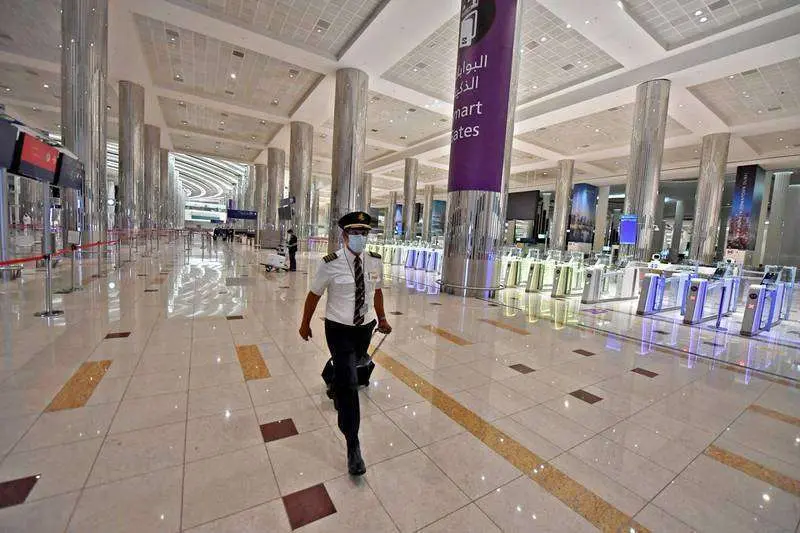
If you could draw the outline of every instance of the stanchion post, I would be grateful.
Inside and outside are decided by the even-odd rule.
[[[117,270],[121,269],[121,237],[118,233],[117,238],[115,245],[116,251],[115,265]]]

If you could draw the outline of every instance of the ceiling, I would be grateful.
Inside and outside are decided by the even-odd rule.
[[[289,149],[289,121],[306,121],[315,127],[312,171],[322,186],[321,197],[329,196],[336,69],[358,67],[370,75],[365,166],[373,175],[373,198],[383,198],[389,190],[402,191],[403,159],[413,157],[420,161],[419,185],[433,183],[440,192],[446,188],[460,0],[109,0],[108,137],[116,138],[117,82],[125,78],[146,87],[146,121],[162,128],[162,146],[191,155],[194,162],[226,160],[222,165],[265,163],[267,146]],[[558,159],[575,158],[575,180],[607,185],[624,183],[629,159],[631,127],[636,85],[651,78],[668,78],[672,83],[662,178],[666,180],[684,179],[696,173],[702,136],[728,130],[732,135],[729,167],[756,162],[770,169],[800,167],[800,1],[791,0],[523,0],[516,125],[510,184],[511,190],[553,189]],[[0,31],[0,103],[27,122],[49,131],[60,128],[60,3],[55,0],[6,0]],[[184,178],[193,195],[219,195],[220,189],[199,174]]]

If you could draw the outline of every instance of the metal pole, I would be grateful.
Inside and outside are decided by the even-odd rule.
[[[43,210],[44,214],[42,251],[45,258],[46,266],[45,291],[45,310],[36,314],[35,316],[46,318],[63,315],[63,311],[53,309],[52,283],[52,259],[51,254],[53,253],[52,244],[51,209],[51,193],[49,184],[42,184],[44,193],[43,204]]]
[[[8,176],[5,168],[0,168],[0,261],[6,261],[10,259],[9,242],[9,229],[8,192]],[[2,281],[8,281],[11,279],[11,271],[4,270],[2,274]]]

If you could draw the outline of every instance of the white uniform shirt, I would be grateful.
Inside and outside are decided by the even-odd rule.
[[[325,257],[316,274],[310,289],[315,295],[322,296],[327,289],[326,319],[345,325],[354,325],[355,297],[354,255],[347,247]],[[365,293],[364,316],[364,324],[368,323],[375,318],[373,307],[375,289],[382,289],[383,275],[383,264],[380,258],[373,257],[366,251],[360,255],[364,274]]]

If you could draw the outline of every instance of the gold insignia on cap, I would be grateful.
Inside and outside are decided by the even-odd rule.
[[[365,214],[363,213],[359,213],[358,216],[358,220],[361,222],[365,221]]]

